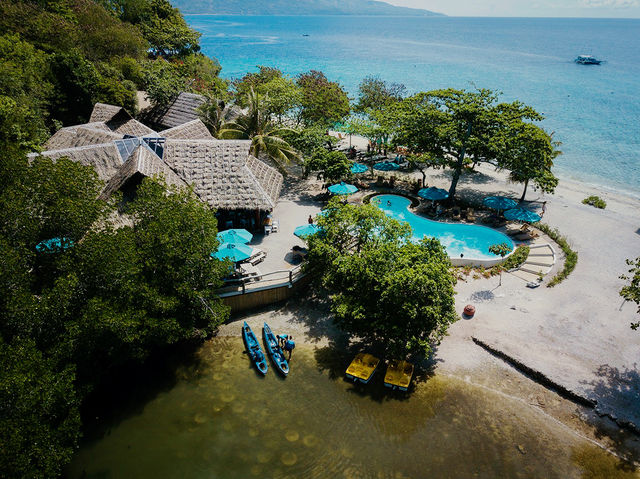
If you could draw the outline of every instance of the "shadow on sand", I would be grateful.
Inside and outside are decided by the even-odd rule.
[[[629,461],[639,461],[630,451],[633,444],[637,452],[640,435],[640,372],[636,369],[637,365],[633,364],[633,369],[619,369],[605,364],[600,366],[596,372],[598,379],[593,381],[583,383],[587,389],[587,394],[597,401],[596,414],[600,417],[591,421],[597,439],[606,439],[612,449],[621,457]],[[636,469],[629,463],[621,461],[618,467],[626,471],[635,471]]]

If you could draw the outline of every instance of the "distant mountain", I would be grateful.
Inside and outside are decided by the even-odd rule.
[[[394,6],[384,2],[369,0],[172,0],[173,5],[179,8],[183,14],[210,14],[233,15],[374,15],[399,16],[443,16],[441,14],[425,10]]]

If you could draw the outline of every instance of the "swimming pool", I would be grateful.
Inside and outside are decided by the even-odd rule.
[[[454,264],[477,264],[488,265],[500,263],[503,259],[489,252],[489,247],[494,244],[506,243],[514,250],[514,244],[508,236],[493,229],[479,225],[452,223],[433,221],[417,215],[409,211],[408,207],[411,203],[410,199],[396,195],[377,195],[370,201],[392,218],[401,221],[408,222],[412,229],[414,240],[419,241],[425,236],[437,238],[445,247]]]

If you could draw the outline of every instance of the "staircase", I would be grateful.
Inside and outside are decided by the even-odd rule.
[[[556,258],[554,249],[550,244],[540,239],[536,239],[529,245],[530,251],[528,258],[519,268],[511,273],[515,276],[527,282],[537,282],[541,272],[543,276],[549,273],[555,264]]]

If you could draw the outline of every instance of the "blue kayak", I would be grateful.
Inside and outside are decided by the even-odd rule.
[[[278,341],[267,323],[264,323],[263,329],[263,333],[266,349],[273,362],[279,371],[284,375],[288,375],[289,369],[288,363],[284,356],[284,354],[278,343]]]
[[[249,355],[259,372],[266,375],[268,368],[266,358],[260,347],[259,343],[255,335],[247,323],[244,321],[242,332],[246,347]]]

